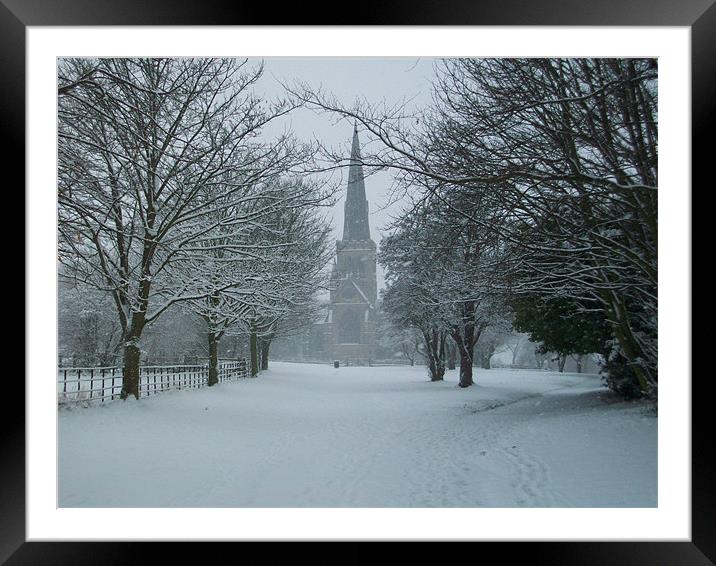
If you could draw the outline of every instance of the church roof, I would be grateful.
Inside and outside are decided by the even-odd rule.
[[[368,218],[368,203],[366,199],[365,186],[357,124],[354,127],[349,169],[347,192],[344,213],[344,219],[343,240],[370,240],[370,232]]]
[[[356,282],[350,278],[346,278],[337,290],[340,293],[344,289],[346,285],[351,285],[353,289],[357,292],[361,300],[367,304],[372,308],[374,307],[371,302],[368,298],[366,294]],[[335,301],[334,304],[345,302],[338,299],[340,300]],[[349,302],[351,301],[344,301]]]
[[[366,303],[370,304],[370,300],[368,299],[366,295],[357,283],[351,279],[349,280],[358,292],[362,298]]]

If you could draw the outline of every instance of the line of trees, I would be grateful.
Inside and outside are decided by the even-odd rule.
[[[410,113],[405,109],[371,105],[364,101],[347,108],[325,92],[298,84],[292,92],[300,102],[358,120],[373,139],[363,157],[365,169],[388,168],[396,173],[395,190],[411,197],[412,205],[395,221],[393,234],[381,247],[380,257],[388,271],[385,305],[396,323],[417,328],[426,335],[426,348],[439,358],[444,350],[443,334],[451,337],[461,356],[460,386],[471,385],[474,349],[487,329],[499,322],[506,306],[513,312],[542,312],[544,316],[521,316],[520,328],[537,336],[555,335],[561,325],[576,329],[590,327],[583,338],[605,353],[607,384],[624,394],[656,396],[658,380],[657,357],[657,197],[658,127],[657,64],[656,59],[448,59],[437,64],[431,108]],[[584,343],[567,347],[578,354]]]
[[[272,337],[290,330],[296,319],[311,315],[316,292],[322,285],[329,229],[318,208],[328,200],[331,191],[305,174],[314,159],[314,148],[297,142],[289,133],[270,141],[261,135],[266,125],[286,115],[297,106],[291,100],[262,100],[253,90],[264,69],[233,59],[61,59],[58,64],[58,133],[59,137],[58,202],[60,277],[80,289],[91,289],[109,298],[122,352],[124,371],[122,398],[139,397],[140,342],[146,328],[177,308],[194,314],[203,321],[210,359],[210,385],[216,383],[220,339],[227,333],[249,333],[252,344],[262,343],[266,362]],[[258,345],[252,348],[251,371],[254,376],[259,370]]]

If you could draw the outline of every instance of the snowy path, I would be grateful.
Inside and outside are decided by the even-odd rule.
[[[476,370],[477,386],[463,390],[456,387],[456,371],[443,383],[427,382],[424,367],[334,368],[328,366],[274,362],[271,369],[258,377],[195,391],[172,391],[138,402],[116,402],[103,406],[59,411],[59,503],[61,507],[506,507],[518,506],[645,507],[657,505],[657,420],[637,404],[607,403],[598,377],[528,371]]]

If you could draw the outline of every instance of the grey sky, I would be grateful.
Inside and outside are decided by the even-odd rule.
[[[373,103],[385,103],[390,106],[407,99],[416,107],[421,107],[429,104],[434,59],[416,58],[316,58],[264,58],[265,72],[256,90],[268,97],[279,96],[283,93],[281,83],[305,82],[335,96],[344,105],[351,106],[358,97]],[[319,139],[326,145],[348,156],[353,132],[353,123],[333,115],[321,114],[302,109],[292,114],[287,121],[299,139]],[[400,202],[386,207],[392,178],[390,172],[378,172],[366,178],[366,195],[369,202],[371,235],[376,243],[380,242],[384,226],[400,208]],[[341,180],[342,191],[332,213],[335,239],[342,237],[343,211],[347,178],[346,172]],[[383,273],[379,266],[378,275],[378,288],[383,288]],[[367,136],[359,131],[361,146],[366,147]],[[276,125],[276,133],[286,125]]]

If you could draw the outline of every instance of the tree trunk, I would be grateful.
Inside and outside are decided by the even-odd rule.
[[[438,375],[438,371],[435,354],[432,342],[432,337],[427,332],[425,335],[425,340],[427,355],[428,371],[429,369],[430,379],[432,381],[438,381],[441,379]]]
[[[491,358],[491,354],[488,352],[486,352],[481,355],[481,368],[484,369],[491,369],[491,363],[490,365]]]
[[[465,336],[464,337],[459,329],[455,329],[452,334],[452,337],[455,342],[460,355],[460,367],[459,386],[463,388],[474,385],[473,376],[474,345],[477,341],[475,336],[474,327],[467,325],[464,329]]]
[[[453,328],[452,337],[459,351],[460,357],[460,366],[459,387],[464,388],[474,385],[473,372],[474,348],[478,341],[482,332],[481,328],[476,327],[475,322],[475,314],[476,304],[472,301],[467,301],[461,305],[461,324]]]
[[[445,349],[446,335],[444,331],[433,330],[436,362],[436,367],[438,380],[442,381],[444,379],[445,369]]]
[[[269,358],[269,352],[271,341],[267,339],[262,339],[260,342],[260,370],[268,370]]]
[[[567,357],[565,353],[564,355],[559,355],[558,358],[558,364],[559,372],[562,373],[564,372],[564,369]]]
[[[432,329],[427,332],[423,332],[427,356],[426,357],[431,381],[442,381],[444,378],[445,367],[444,358],[444,337],[438,330]]]
[[[576,369],[577,373],[582,373],[583,365],[583,356],[584,355],[580,354],[576,356]]]
[[[154,249],[145,240],[143,255],[143,276],[139,288],[139,300],[138,309],[133,311],[130,322],[124,333],[124,356],[122,389],[119,397],[125,401],[131,394],[138,400],[140,394],[139,390],[140,372],[140,357],[141,353],[138,345],[146,322],[146,313],[148,308],[151,277],[147,267],[150,264]]]
[[[214,332],[208,332],[209,352],[209,367],[208,386],[212,386],[218,383],[218,352],[219,340]]]
[[[136,340],[130,340],[125,343],[124,353],[122,381],[122,388],[120,394],[120,399],[125,400],[132,394],[138,401],[139,397],[139,377],[140,355],[140,350],[136,344]]]
[[[473,361],[472,356],[465,348],[461,348],[460,373],[459,386],[463,388],[471,386],[474,384],[473,377]]]
[[[258,345],[258,340],[256,327],[255,323],[252,323],[250,335],[250,377],[256,377],[259,372]]]
[[[433,359],[431,363],[431,381],[443,381],[445,369],[444,364],[440,357],[436,355]]]

